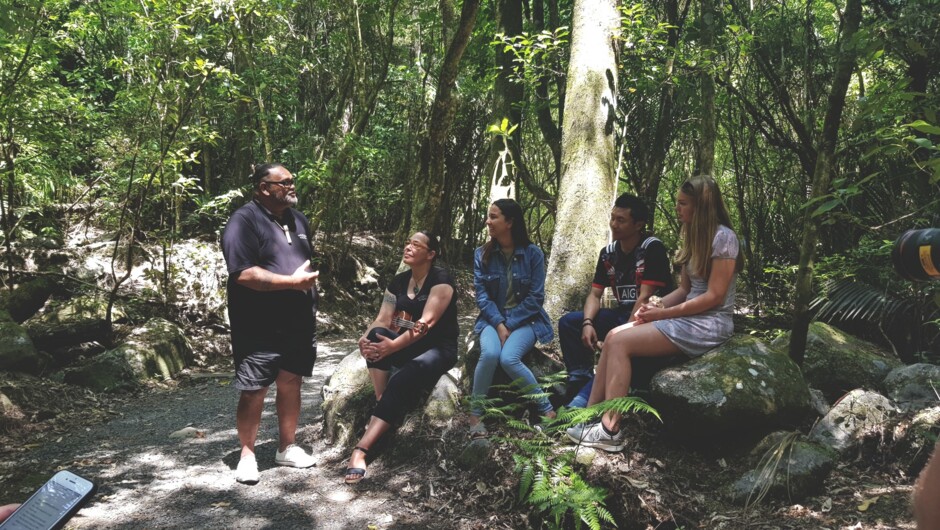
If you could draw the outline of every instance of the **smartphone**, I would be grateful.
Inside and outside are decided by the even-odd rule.
[[[93,495],[97,488],[93,482],[68,471],[61,471],[56,474],[36,492],[0,525],[1,530],[45,530],[60,529]]]

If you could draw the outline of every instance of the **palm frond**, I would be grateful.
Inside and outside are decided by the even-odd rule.
[[[766,496],[776,481],[777,473],[782,468],[781,464],[791,453],[794,445],[800,434],[799,432],[790,432],[781,437],[778,441],[768,448],[762,456],[757,467],[759,471],[754,485],[745,502],[745,510],[752,506],[759,504]]]
[[[908,313],[909,302],[894,296],[885,290],[880,290],[866,283],[853,278],[845,278],[828,282],[823,289],[824,294],[816,298],[810,305],[810,310],[817,310],[816,319],[824,321],[840,321],[859,320],[876,323],[880,323],[904,316]]]

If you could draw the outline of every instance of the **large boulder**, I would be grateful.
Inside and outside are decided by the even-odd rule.
[[[152,377],[171,378],[193,361],[193,352],[189,341],[179,327],[165,319],[154,318],[132,332],[122,344],[115,348],[98,355],[79,366],[66,369],[63,377],[66,383],[78,385],[100,392],[122,391],[132,389],[140,382]]]
[[[806,416],[810,409],[810,394],[798,368],[787,356],[774,351],[755,338],[744,335],[736,335],[728,342],[703,356],[683,364],[660,371],[651,381],[650,403],[659,411],[667,428],[674,433],[695,440],[727,441],[734,440],[745,442],[747,438],[758,437],[777,427],[794,425]]]
[[[0,307],[4,308],[16,322],[21,323],[27,320],[43,307],[56,288],[55,283],[46,278],[38,278],[22,283],[11,292],[4,290],[0,292]]]
[[[356,350],[344,357],[323,386],[323,401],[322,408],[324,412],[325,434],[330,441],[344,446],[354,442],[357,430],[362,428],[370,416],[375,402],[375,396],[364,358]]]
[[[130,390],[134,389],[138,384],[134,371],[127,359],[116,351],[109,351],[97,356],[80,366],[66,369],[63,379],[65,383],[81,386],[97,392],[114,392]]]
[[[125,358],[137,378],[141,380],[157,376],[170,379],[193,362],[193,351],[188,339],[183,332],[176,324],[160,318],[154,318],[132,332],[123,343],[111,351]]]
[[[906,466],[910,476],[916,476],[926,464],[933,450],[934,445],[940,434],[940,406],[935,406],[918,411],[909,421],[900,421],[894,430],[893,436],[895,442],[894,453],[900,463]]]
[[[829,413],[814,425],[809,434],[810,440],[827,446],[841,453],[859,446],[867,438],[874,436],[882,436],[897,415],[897,408],[888,398],[876,392],[863,389],[856,389],[842,397],[832,408]]]
[[[0,371],[18,371],[37,374],[49,366],[51,359],[38,351],[24,328],[15,322],[5,321],[0,321]]]
[[[900,408],[908,410],[918,410],[938,402],[938,391],[940,391],[940,366],[924,363],[911,364],[913,365],[902,366],[891,371],[884,380],[884,386],[888,395]]]
[[[739,504],[754,504],[760,496],[770,499],[798,502],[823,490],[824,481],[832,470],[838,458],[838,453],[830,448],[810,441],[804,437],[785,432],[774,432],[763,439],[751,453],[750,460],[754,468],[748,471],[731,486],[731,498]]]
[[[874,390],[881,390],[883,381],[890,371],[902,365],[900,361],[889,356],[888,352],[871,343],[854,337],[826,324],[814,321],[809,327],[804,362],[802,368],[804,376],[809,385],[822,391],[829,399],[833,401],[847,392],[859,388]],[[789,341],[789,332],[772,342],[772,347],[784,352]]]
[[[52,350],[90,341],[107,342],[110,332],[110,327],[106,319],[107,298],[103,297],[86,296],[59,303],[27,321],[24,325],[38,349]],[[117,320],[122,314],[116,306],[113,311],[113,320]]]
[[[332,442],[339,445],[350,446],[359,439],[375,405],[374,389],[364,360],[357,349],[343,359],[323,387],[323,406],[326,437]],[[439,428],[447,425],[457,410],[459,392],[454,375],[448,373],[443,375],[422,404],[406,416],[401,426],[396,429],[396,435],[383,437],[383,446],[389,448],[395,458],[405,459],[413,455],[421,444],[414,444],[412,435],[424,431],[429,426]]]

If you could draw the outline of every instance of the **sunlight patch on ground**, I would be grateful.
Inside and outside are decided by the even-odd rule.
[[[119,516],[134,513],[139,509],[137,505],[139,494],[134,487],[130,487],[127,489],[119,489],[109,495],[95,497],[89,506],[83,507],[80,513],[82,516],[97,519],[106,518],[104,519],[119,520]],[[122,481],[118,486],[133,486],[135,481]]]
[[[352,501],[356,497],[352,489],[347,489],[336,489],[331,491],[326,494],[327,499],[334,502],[339,502],[343,503]]]
[[[231,473],[220,473],[220,469],[214,467],[198,466],[192,466],[184,468],[175,469],[162,474],[161,479],[153,483],[149,489],[156,491],[178,491],[181,484],[190,487],[197,487],[201,489],[218,491],[232,489],[234,478]]]
[[[151,468],[164,469],[175,468],[178,464],[173,457],[160,453],[143,453],[137,455],[131,459],[131,462],[136,462],[150,466]]]

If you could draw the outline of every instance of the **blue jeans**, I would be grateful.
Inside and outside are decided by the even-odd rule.
[[[475,370],[473,385],[473,396],[477,398],[485,398],[490,388],[497,365],[501,366],[511,379],[522,387],[533,389],[537,392],[541,391],[534,375],[521,359],[534,346],[536,339],[535,333],[531,324],[527,324],[511,332],[505,343],[501,344],[498,333],[492,326],[487,325],[480,334],[481,355]],[[547,397],[542,397],[537,400],[537,405],[541,413],[548,413],[553,409]],[[482,410],[475,409],[471,413],[478,416],[482,414]]]
[[[583,312],[577,311],[568,313],[561,317],[558,324],[560,345],[568,376],[568,382],[584,382],[593,378],[595,353],[592,349],[585,346],[581,340],[582,332]],[[628,322],[630,314],[629,309],[617,310],[601,308],[593,320],[594,326],[598,339],[602,341],[612,329]]]
[[[578,394],[566,405],[569,408],[586,408],[592,391],[594,378],[592,377],[582,388]]]

